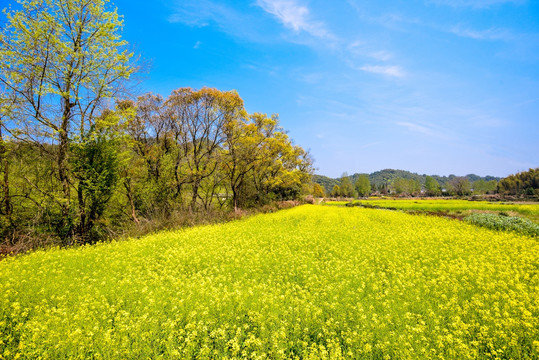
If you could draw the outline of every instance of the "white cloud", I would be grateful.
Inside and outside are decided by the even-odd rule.
[[[281,23],[286,27],[298,32],[303,31],[315,37],[322,38],[333,38],[334,36],[327,30],[325,24],[322,22],[310,20],[310,12],[307,7],[299,4],[294,0],[257,0],[257,5],[268,13],[273,15],[278,18]]]
[[[198,49],[202,43],[201,41],[197,41],[193,47],[193,49]]]
[[[388,76],[401,78],[405,76],[404,72],[400,66],[395,66],[373,65],[365,65],[360,68],[360,70],[361,70],[372,73],[380,74]]]

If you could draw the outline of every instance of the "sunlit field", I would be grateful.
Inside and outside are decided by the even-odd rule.
[[[440,211],[468,211],[473,210],[497,212],[511,212],[539,219],[539,203],[509,203],[481,201],[474,201],[450,199],[437,199],[433,200],[425,199],[385,199],[371,198],[367,200],[356,200],[352,202],[354,205],[363,204],[369,206],[392,209],[405,210]],[[326,203],[329,205],[345,205],[351,203],[348,201],[331,201]]]
[[[77,358],[118,359],[149,358],[182,359],[200,358],[301,359],[537,359],[539,355],[539,243],[537,239],[513,233],[492,231],[455,220],[374,209],[306,205],[296,208],[224,224],[156,234],[139,239],[64,250],[41,251],[0,261],[0,359],[49,359]]]

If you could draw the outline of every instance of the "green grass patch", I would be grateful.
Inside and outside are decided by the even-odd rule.
[[[472,224],[496,230],[513,231],[531,236],[538,237],[539,235],[539,225],[536,224],[529,220],[518,217],[492,214],[473,214],[464,218],[465,221]]]

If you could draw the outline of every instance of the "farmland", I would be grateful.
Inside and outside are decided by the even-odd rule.
[[[523,203],[474,201],[450,199],[400,199],[378,198],[370,198],[366,200],[356,200],[352,202],[346,201],[335,201],[327,202],[327,205],[343,206],[349,204],[361,206],[412,211],[419,211],[443,213],[453,213],[468,214],[472,212],[504,212],[529,218],[533,220],[539,220],[539,204],[535,203]]]
[[[0,358],[108,358],[167,358],[335,359],[344,358],[387,359],[433,358],[438,359],[514,358],[530,359],[539,357],[539,243],[537,239],[513,233],[493,231],[450,219],[374,209],[306,205],[296,208],[224,224],[154,234],[141,239],[101,244],[64,250],[53,249],[5,259],[0,262]]]

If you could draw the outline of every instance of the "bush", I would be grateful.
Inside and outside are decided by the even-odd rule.
[[[490,214],[473,214],[464,218],[465,222],[495,230],[512,231],[518,232],[530,236],[539,237],[539,225],[527,219],[509,216],[505,214],[500,213],[500,215]]]

